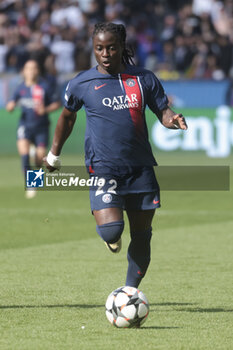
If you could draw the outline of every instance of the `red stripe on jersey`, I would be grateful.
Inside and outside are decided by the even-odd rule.
[[[34,109],[37,114],[37,112],[38,110],[44,102],[44,91],[42,87],[38,85],[34,85],[32,88],[32,97],[34,104]]]
[[[130,100],[129,102],[128,100],[129,110],[130,114],[133,122],[136,129],[136,131],[139,135],[144,133],[144,125],[142,107],[142,96],[139,84],[138,85],[137,77],[135,76],[130,75],[126,74],[121,74],[121,76],[123,84],[126,94]]]
[[[43,103],[44,95],[44,91],[42,87],[38,85],[34,85],[32,88],[32,97],[36,105]]]

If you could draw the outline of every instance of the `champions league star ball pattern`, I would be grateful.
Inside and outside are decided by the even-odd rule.
[[[105,305],[106,309],[106,316],[110,323],[115,326],[119,328],[125,328],[140,327],[145,321],[149,313],[149,304],[147,299],[145,295],[141,291],[136,288],[127,286],[123,286],[113,291],[108,297]]]

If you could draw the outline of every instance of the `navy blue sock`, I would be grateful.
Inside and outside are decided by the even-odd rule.
[[[22,163],[22,167],[25,178],[26,180],[26,176],[27,170],[31,170],[30,169],[29,161],[30,162],[29,154],[26,154],[21,156]]]
[[[128,260],[128,268],[126,282],[126,286],[138,287],[143,277],[144,277],[150,262],[150,242],[152,234],[152,228],[148,229],[143,232],[137,232],[131,233],[131,241],[128,248],[128,252],[127,256]]]
[[[122,219],[121,221],[117,221],[108,223],[107,224],[99,225],[96,226],[96,230],[100,237],[106,242],[111,244],[117,242],[120,238],[124,228],[124,222]]]

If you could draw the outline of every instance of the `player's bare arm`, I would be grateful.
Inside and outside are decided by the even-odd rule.
[[[76,112],[72,112],[65,108],[63,108],[63,109],[57,123],[55,131],[52,145],[51,150],[48,155],[45,161],[46,166],[50,172],[51,172],[59,168],[59,162],[60,164],[59,158],[62,148],[67,138],[68,138],[72,131],[74,124],[76,120]]]
[[[61,105],[60,102],[57,101],[52,103],[47,106],[44,106],[42,103],[41,105],[37,107],[37,113],[40,115],[48,114],[52,112],[57,110]]]
[[[178,129],[187,130],[188,126],[187,125],[184,117],[182,114],[178,114],[173,111],[168,107],[162,111],[161,112],[158,116],[158,117],[161,122],[166,128],[173,129]]]

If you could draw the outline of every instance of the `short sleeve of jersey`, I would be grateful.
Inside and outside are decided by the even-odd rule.
[[[168,103],[168,99],[160,82],[152,72],[151,72],[146,75],[146,83],[148,90],[147,103],[150,109],[155,113],[161,111],[167,107]]]
[[[19,92],[20,90],[20,86],[18,86],[14,92],[12,98],[13,101],[17,102],[19,100],[20,96]]]
[[[45,93],[45,104],[46,106],[54,102],[56,102],[60,101],[59,94],[59,92],[56,84],[48,84],[50,83],[46,81],[43,85]]]
[[[51,103],[60,101],[59,92],[58,88],[56,87],[52,92],[50,96],[49,94],[49,102]]]
[[[49,105],[51,103],[60,101],[59,90],[57,85],[55,83],[51,89],[50,90],[50,86],[47,87],[46,92],[48,97],[48,101]]]
[[[67,85],[65,92],[64,99],[64,107],[73,112],[79,111],[78,110],[82,108],[83,102],[80,95],[79,97],[79,93],[78,84],[74,84],[74,80],[71,80]]]

